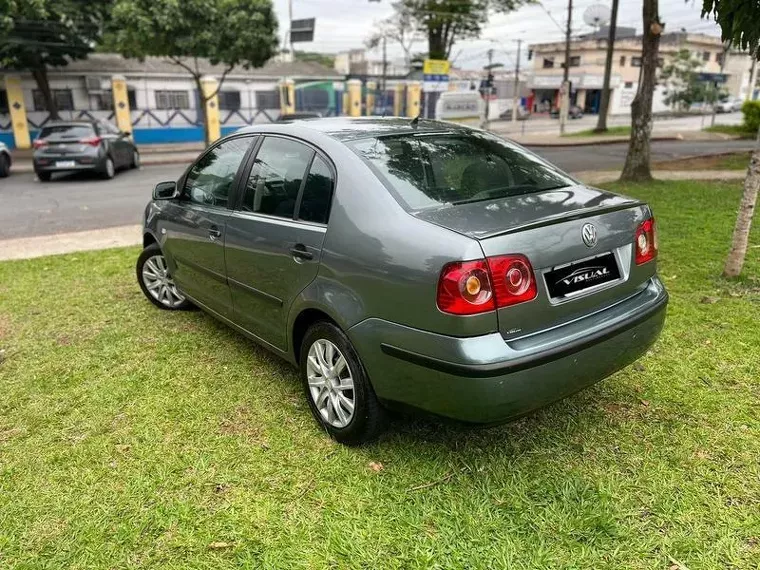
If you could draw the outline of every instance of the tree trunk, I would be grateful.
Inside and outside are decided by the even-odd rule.
[[[429,49],[428,58],[433,59],[445,59],[447,47],[445,44],[445,39],[443,35],[443,31],[441,26],[436,26],[438,27],[428,29],[428,37]]]
[[[611,74],[614,52],[614,47],[616,36],[616,25],[619,0],[613,0],[612,5],[611,19],[609,25],[609,32],[607,49],[602,97],[599,112],[597,125],[595,132],[601,133],[608,131],[607,122],[607,118],[609,110],[609,104],[611,96],[610,87]]]
[[[744,184],[744,189],[734,230],[731,249],[726,261],[723,273],[725,277],[732,278],[739,276],[744,263],[747,251],[752,220],[760,185],[760,130],[759,130],[755,148],[751,157]]]
[[[621,177],[625,181],[647,181],[652,179],[650,167],[650,142],[652,127],[652,109],[653,97],[656,81],[657,57],[663,25],[659,21],[658,0],[643,0],[643,24],[644,32],[642,46],[642,65],[637,93],[631,105],[632,118],[630,142],[625,164]]]
[[[206,110],[206,106],[207,100],[204,94],[200,76],[193,75],[193,76],[198,94],[198,102],[199,108],[197,114],[198,119],[202,121],[204,136],[204,142],[206,146],[209,146],[212,141],[210,139],[210,135]]]
[[[50,120],[59,120],[60,118],[55,100],[52,94],[48,79],[46,66],[41,63],[40,64],[31,69],[32,74],[40,91],[41,91]]]

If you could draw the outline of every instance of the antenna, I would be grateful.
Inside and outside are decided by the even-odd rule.
[[[610,23],[611,15],[610,8],[604,4],[592,4],[584,11],[583,18],[584,22],[588,25],[594,27],[597,31]]]

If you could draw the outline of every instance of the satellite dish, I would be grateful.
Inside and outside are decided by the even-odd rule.
[[[592,4],[584,11],[583,18],[584,22],[598,30],[598,29],[609,24],[611,17],[610,9],[607,5],[601,4]]]

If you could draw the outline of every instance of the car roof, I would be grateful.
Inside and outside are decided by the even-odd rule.
[[[468,131],[472,129],[460,125],[432,120],[420,119],[415,126],[412,119],[399,117],[361,117],[357,118],[345,117],[331,117],[296,120],[286,123],[280,123],[279,132],[287,132],[287,126],[296,126],[300,129],[310,130],[328,135],[340,141],[356,140],[381,136],[420,133],[450,132],[453,130]],[[263,125],[244,128],[237,132],[261,132]]]

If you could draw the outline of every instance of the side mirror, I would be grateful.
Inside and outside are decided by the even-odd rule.
[[[132,133],[129,131],[121,131],[120,135],[121,135],[122,138],[125,138],[131,136]]]
[[[159,183],[154,187],[153,194],[153,200],[167,200],[175,198],[178,194],[177,189],[177,185],[175,181],[168,181]]]

